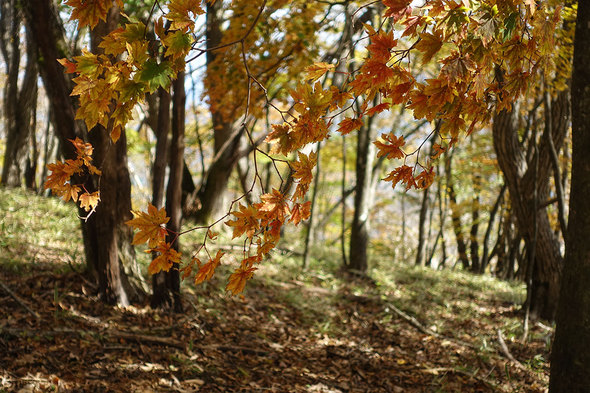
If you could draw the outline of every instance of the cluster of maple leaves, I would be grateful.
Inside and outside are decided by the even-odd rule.
[[[305,77],[291,92],[293,107],[283,124],[275,124],[266,140],[274,145],[271,153],[288,156],[297,150],[296,160],[289,163],[297,186],[291,196],[275,189],[260,196],[260,202],[238,206],[226,224],[233,228],[233,238],[245,236],[244,258],[230,278],[226,289],[234,294],[241,292],[261,261],[278,243],[282,224],[290,222],[296,225],[310,215],[310,202],[305,202],[317,161],[317,154],[298,152],[303,146],[328,139],[333,124],[338,121],[336,129],[342,136],[361,129],[368,118],[400,104],[412,110],[415,118],[440,122],[435,131],[441,142],[433,144],[433,154],[425,160],[419,159],[419,149],[411,153],[404,152],[405,138],[392,132],[383,135],[375,143],[379,155],[391,160],[400,160],[384,179],[394,185],[403,183],[406,189],[429,187],[435,175],[431,162],[456,142],[459,136],[487,124],[495,110],[508,109],[539,75],[548,75],[556,70],[553,60],[555,26],[561,18],[561,9],[550,1],[537,4],[534,0],[496,0],[481,2],[458,0],[430,0],[415,8],[410,0],[382,0],[384,9],[379,30],[366,23],[367,55],[359,69],[348,74],[342,86],[320,84],[319,79],[336,70],[336,64],[316,63],[307,67]],[[130,117],[132,109],[146,94],[168,85],[178,72],[184,69],[187,55],[193,49],[195,18],[204,12],[198,1],[171,0],[166,3],[168,11],[154,22],[156,34],[164,54],[162,58],[153,55],[144,24],[127,17],[128,23],[107,35],[100,45],[104,54],[84,53],[72,60],[62,59],[67,72],[76,74],[73,94],[80,97],[77,118],[84,119],[89,129],[99,124],[109,129],[114,143]],[[180,264],[181,256],[166,240],[167,213],[150,205],[146,212],[134,212],[135,218],[126,223],[138,230],[132,244],[148,243],[149,251],[158,253],[148,269],[151,274],[169,270],[175,262]],[[84,166],[92,173],[100,174],[90,161],[92,147],[77,140],[78,159],[51,164],[52,173],[46,186],[68,199],[80,200],[83,207],[94,208],[99,196],[85,195],[78,185],[72,185],[71,176],[80,172]],[[67,0],[80,27],[95,25],[106,17],[111,0]],[[224,253],[220,251],[204,263],[195,255],[182,269],[184,279],[195,271],[195,283],[211,279]],[[435,57],[441,66],[436,76],[424,79],[418,66],[426,66]],[[416,154],[413,165],[407,158]],[[346,112],[353,116],[339,117]],[[356,110],[353,103],[361,101]]]

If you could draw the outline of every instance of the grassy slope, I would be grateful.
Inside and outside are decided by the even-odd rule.
[[[38,321],[19,303],[0,289],[0,392],[16,390],[28,384],[41,391],[50,391],[58,384],[61,391],[184,391],[197,388],[203,391],[415,392],[544,391],[547,381],[548,333],[536,325],[526,345],[518,342],[523,330],[516,311],[525,294],[522,286],[448,270],[441,272],[390,263],[381,255],[380,268],[372,272],[373,281],[348,279],[338,272],[337,261],[331,260],[326,250],[319,250],[308,272],[299,272],[300,259],[280,254],[265,263],[242,297],[229,298],[222,290],[230,268],[222,268],[211,282],[195,288],[189,283],[184,284],[186,315],[174,316],[140,307],[123,310],[95,303],[91,285],[72,270],[81,271],[83,252],[75,209],[53,198],[40,198],[22,191],[0,189],[0,279],[42,317]],[[508,362],[498,343],[498,330],[502,331],[510,351],[525,367]]]

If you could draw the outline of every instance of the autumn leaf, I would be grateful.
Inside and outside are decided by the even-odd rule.
[[[355,130],[356,130],[360,129],[363,123],[361,119],[357,118],[351,119],[353,118],[346,117],[339,123],[339,127],[337,131],[341,133],[342,135],[346,135]]]
[[[420,42],[416,43],[416,49],[422,52],[422,64],[425,64],[429,62],[435,54],[439,51],[442,46],[443,40],[442,33],[440,30],[436,30],[433,34],[426,32],[419,34],[420,38]]]
[[[204,14],[204,12],[200,5],[200,1],[190,0],[171,0],[168,5],[169,11],[166,17],[172,22],[171,27],[172,30],[192,30],[194,26],[195,20],[198,15]]]
[[[389,109],[391,106],[391,104],[387,103],[382,103],[373,107],[366,111],[367,116],[372,116],[378,113],[380,113],[384,111]]]
[[[225,290],[230,292],[234,295],[241,293],[244,289],[247,281],[252,277],[257,268],[255,268],[243,263],[229,278],[228,283]]]
[[[417,189],[418,188],[423,189],[427,188],[433,183],[435,176],[434,168],[432,166],[427,170],[423,171],[415,177],[415,181]]]
[[[94,28],[100,20],[106,21],[106,16],[108,11],[112,5],[112,0],[67,0],[65,4],[73,8],[70,20],[78,20],[79,28],[86,26],[90,26],[90,28]],[[123,7],[122,2],[119,0],[118,3],[121,9]]]
[[[385,178],[382,180],[392,182],[393,189],[400,181],[406,184],[406,190],[408,190],[413,186],[415,186],[415,183],[413,175],[413,169],[407,165],[403,165],[403,166],[396,168]]]
[[[216,268],[221,262],[221,257],[225,254],[220,250],[218,250],[216,255],[213,259],[209,259],[209,261],[201,266],[199,266],[199,270],[195,276],[195,284],[199,284],[203,282],[211,279],[214,274]]]
[[[397,44],[397,40],[393,36],[393,30],[386,32],[380,32],[372,36],[371,37],[371,43],[367,47],[367,49],[371,55],[371,57],[375,58],[384,62],[387,62],[391,56],[391,51]]]
[[[317,153],[312,152],[308,155],[303,154],[305,153],[298,152],[298,156],[299,160],[291,163],[291,166],[294,172],[292,176],[299,181],[300,185],[301,184],[309,185],[313,178],[313,169],[316,165],[317,161]]]
[[[385,142],[382,142],[378,140],[373,142],[378,149],[377,158],[385,156],[388,159],[402,158],[405,157],[405,153],[400,148],[405,145],[405,142],[403,136],[398,137],[392,132],[388,134],[382,134],[381,137]]]
[[[289,213],[289,209],[284,195],[279,191],[273,188],[272,193],[263,194],[261,197],[262,202],[260,206],[260,210],[266,213],[269,219],[275,219],[284,222],[286,217]]]
[[[447,150],[443,147],[439,144],[435,143],[432,146],[433,154],[431,157],[432,159],[436,159]]]
[[[387,7],[384,14],[384,17],[393,17],[397,21],[402,15],[410,10],[410,5],[412,1],[410,0],[382,0],[383,6]]]
[[[87,211],[87,212],[92,210],[95,209],[98,204],[100,200],[100,191],[96,191],[92,193],[90,193],[86,192],[79,195],[78,198],[80,203],[80,207]]]
[[[226,221],[225,224],[233,228],[233,233],[232,238],[239,237],[245,233],[250,240],[260,228],[258,216],[258,211],[253,205],[244,205],[240,203],[239,206],[239,211],[234,211],[230,213],[235,217],[235,219]]]
[[[303,220],[309,219],[311,212],[311,200],[303,203],[295,203],[291,209],[291,216],[290,221],[296,226]]]
[[[145,251],[149,253],[156,252],[160,254],[157,257],[153,259],[148,268],[148,273],[153,275],[162,271],[169,271],[173,264],[174,263],[180,263],[181,254],[174,249],[170,243],[165,243],[159,245],[155,248]]]
[[[326,72],[331,71],[335,68],[335,65],[323,62],[317,62],[312,65],[305,68],[306,79],[312,82],[314,82],[322,77]]]
[[[135,245],[148,242],[148,247],[152,248],[156,247],[159,243],[163,242],[167,234],[167,232],[164,226],[169,220],[170,218],[166,216],[166,212],[165,208],[158,209],[151,204],[148,204],[148,213],[142,212],[132,211],[135,217],[132,219],[125,222],[125,224],[139,230],[135,235],[132,244]]]

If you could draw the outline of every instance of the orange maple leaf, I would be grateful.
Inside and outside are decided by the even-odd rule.
[[[392,181],[392,187],[394,188],[400,181],[406,184],[406,191],[410,189],[411,187],[416,185],[414,180],[413,173],[413,169],[406,165],[402,166],[394,169],[387,177],[382,180],[387,181]]]
[[[304,184],[306,185],[310,184],[313,178],[313,169],[316,165],[317,161],[317,153],[313,152],[310,153],[309,156],[302,153],[298,152],[299,161],[295,161],[291,163],[294,172],[292,176],[296,179],[298,179],[300,184]]]
[[[73,8],[70,20],[78,19],[79,28],[83,27],[87,25],[93,28],[97,25],[100,20],[106,21],[107,12],[112,7],[112,0],[67,0],[65,3]],[[122,10],[123,5],[121,0],[116,1]]]
[[[387,159],[403,158],[406,154],[400,148],[405,145],[405,142],[403,136],[397,137],[392,131],[388,134],[382,134],[381,137],[385,142],[385,143],[378,140],[373,142],[378,149],[377,157],[386,156]]]
[[[387,8],[384,14],[384,17],[392,17],[396,21],[401,18],[402,15],[409,12],[411,9],[410,5],[413,0],[382,0],[382,2]]]
[[[160,254],[155,258],[153,259],[148,268],[148,274],[154,274],[158,273],[161,271],[169,271],[173,264],[174,263],[180,263],[181,254],[174,249],[170,243],[165,243],[159,245],[155,248],[145,251],[149,253],[153,252],[157,252]]]
[[[291,217],[290,221],[296,226],[303,220],[308,219],[311,213],[311,201],[308,201],[304,203],[295,203],[291,209]]]
[[[252,267],[247,264],[243,263],[229,278],[228,283],[226,287],[226,291],[230,291],[234,295],[243,292],[247,281],[252,277],[257,268]]]
[[[371,36],[371,43],[367,47],[367,49],[373,58],[378,59],[383,62],[387,62],[391,56],[391,49],[397,45],[397,40],[393,36],[393,29],[387,33],[383,32]]]
[[[382,103],[373,107],[366,111],[366,113],[368,116],[372,116],[376,114],[384,111],[389,109],[391,106],[391,104],[387,103]]]
[[[433,153],[434,153],[431,157],[432,159],[436,159],[437,158],[446,151],[446,148],[442,147],[440,144],[434,143],[432,147]]]
[[[238,237],[245,233],[248,238],[251,239],[260,227],[258,215],[258,210],[253,205],[245,205],[239,204],[239,211],[233,211],[231,214],[236,218],[233,220],[226,221],[225,224],[233,228],[233,233],[232,238]]]
[[[422,189],[428,188],[433,182],[434,180],[435,174],[434,169],[432,166],[428,169],[430,170],[425,170],[420,173],[415,179],[416,187]]]
[[[158,209],[151,204],[149,204],[147,213],[139,211],[132,211],[135,217],[132,219],[125,222],[125,224],[139,230],[139,232],[135,234],[132,244],[135,245],[148,242],[148,247],[153,248],[164,241],[167,231],[164,226],[170,218],[166,216],[166,212],[165,208]]]
[[[80,194],[78,197],[80,203],[80,207],[87,211],[87,212],[92,210],[95,209],[98,204],[100,200],[100,191],[96,191],[92,193],[91,194],[87,192]]]
[[[357,130],[361,128],[363,123],[361,119],[357,118],[353,119],[348,117],[346,117],[339,123],[339,127],[337,131],[341,133],[342,135],[346,135],[355,130]]]
[[[213,259],[209,259],[209,261],[203,265],[199,266],[199,270],[195,276],[195,284],[199,284],[203,282],[211,279],[217,267],[221,261],[221,257],[225,254],[220,250],[218,250],[216,255]]]
[[[284,195],[279,191],[273,188],[272,193],[264,194],[260,197],[262,201],[259,208],[261,211],[266,212],[267,220],[275,219],[281,222],[284,222],[286,217],[289,213],[289,209]]]

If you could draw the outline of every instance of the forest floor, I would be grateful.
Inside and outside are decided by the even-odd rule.
[[[185,313],[177,314],[151,310],[145,303],[123,308],[105,305],[94,296],[94,287],[82,274],[82,250],[74,212],[52,198],[33,203],[30,195],[0,191],[0,392],[381,392],[545,392],[548,381],[548,353],[552,330],[540,323],[532,324],[526,342],[522,343],[523,330],[519,304],[523,296],[523,287],[482,276],[397,265],[372,271],[372,280],[354,280],[328,268],[318,259],[306,274],[298,272],[298,259],[278,254],[249,284],[243,296],[230,297],[222,291],[227,274],[222,271],[211,282],[201,286],[183,285]]]

